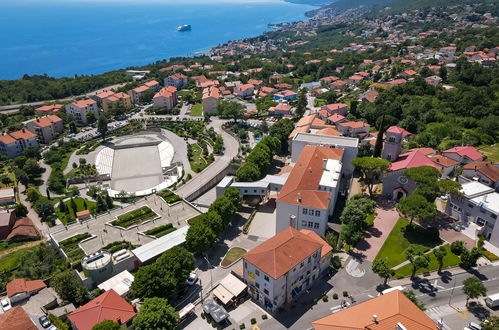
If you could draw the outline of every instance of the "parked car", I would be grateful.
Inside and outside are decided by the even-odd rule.
[[[190,272],[188,279],[184,282],[188,285],[192,285],[195,284],[198,279],[198,277],[196,273],[192,272],[191,274]]]
[[[7,298],[0,301],[0,303],[2,308],[5,312],[11,309],[12,307],[9,300]]]
[[[44,316],[40,316],[38,320],[39,320],[40,325],[44,328],[47,328],[51,326],[52,325],[51,322],[46,315],[42,315]]]
[[[46,330],[58,330],[58,328],[54,325],[53,324]]]
[[[464,330],[480,330],[483,328],[480,325],[474,322],[470,322],[467,327],[464,328]]]

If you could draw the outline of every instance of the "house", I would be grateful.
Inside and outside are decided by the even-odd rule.
[[[443,47],[438,51],[442,54],[447,57],[454,57],[454,56],[456,52],[456,47],[452,46],[447,46],[449,47]]]
[[[469,146],[459,146],[443,151],[443,155],[447,157],[455,160],[463,164],[467,164],[476,161],[483,161],[483,156],[475,147]]]
[[[376,89],[372,88],[371,88],[365,92],[359,95],[359,97],[360,101],[365,102],[374,103],[377,97],[378,97],[379,93]]]
[[[338,330],[342,329],[361,330],[367,329],[378,330],[385,329],[402,330],[406,329],[433,330],[437,329],[437,324],[410,300],[398,289],[388,293],[338,311],[315,321],[311,322],[313,329],[318,330]]]
[[[463,168],[462,176],[476,180],[481,183],[493,188],[499,191],[499,163],[495,162],[477,161],[465,165]]]
[[[35,240],[39,239],[40,235],[38,231],[30,218],[21,218],[16,220],[10,231],[9,235],[7,237],[8,240],[17,242]]]
[[[314,232],[306,231],[299,231],[291,227],[287,228],[246,253],[243,257],[243,278],[248,287],[248,292],[252,298],[270,312],[275,312],[282,306],[292,302],[303,293],[307,291],[321,275],[324,268],[320,266],[329,264],[331,247]]]
[[[76,216],[79,221],[82,221],[90,219],[91,215],[89,210],[83,210],[75,213]]]
[[[242,84],[242,82],[240,81],[229,81],[224,83],[225,88],[231,91],[232,92],[234,92],[234,88]]]
[[[433,155],[435,156],[430,156],[429,159],[433,161],[436,164],[442,167],[442,178],[448,178],[452,176],[459,165],[459,162],[456,161],[450,158],[446,157],[442,155]]]
[[[91,112],[96,120],[98,118],[99,112],[98,106],[96,101],[91,99],[87,99],[85,100],[80,100],[66,105],[66,113],[74,118],[76,125],[81,126],[85,126],[88,122],[88,117]]]
[[[81,330],[91,330],[93,326],[105,320],[110,320],[119,323],[121,327],[129,327],[136,314],[136,312],[132,306],[116,292],[112,290],[107,291],[91,301],[75,310],[75,311],[68,315],[68,317],[74,329]]]
[[[481,235],[493,245],[499,248],[499,227],[497,219],[499,212],[499,193],[495,192],[493,188],[476,181],[472,181],[462,184],[461,195],[458,196],[450,195],[448,201],[445,212],[449,215],[463,222],[466,227],[471,223],[475,224],[476,235]]]
[[[340,91],[348,87],[348,82],[347,82],[343,80],[339,80],[332,82],[329,86],[331,89],[336,90],[340,90]]]
[[[416,76],[417,74],[417,72],[413,70],[406,70],[404,71],[399,75],[405,78],[412,78]]]
[[[429,84],[435,86],[437,86],[441,84],[442,82],[442,78],[434,75],[435,76],[430,76],[425,78],[425,81]]]
[[[52,104],[50,105],[45,105],[37,108],[34,110],[38,113],[44,114],[49,113],[56,112],[63,108],[65,106],[62,104]]]
[[[159,92],[155,94],[153,98],[153,102],[154,106],[158,108],[162,108],[171,109],[176,106],[178,102],[177,95],[177,88],[173,86],[168,86],[163,88],[162,88]]]
[[[327,118],[327,121],[332,124],[337,125],[343,122],[349,121],[348,120],[348,119],[342,115],[335,113]]]
[[[106,98],[102,99],[101,104],[104,111],[107,112],[113,109],[121,109],[128,110],[132,108],[133,106],[132,101],[130,95],[127,94],[123,92],[117,92],[119,93],[114,93]]]
[[[39,143],[48,144],[61,134],[64,130],[64,125],[62,119],[55,115],[49,115],[47,116],[39,117],[24,123],[24,126],[31,132],[37,135]]]
[[[38,328],[21,306],[17,306],[0,315],[0,329],[17,330],[37,330]]]
[[[47,287],[45,283],[40,280],[26,281],[23,279],[15,279],[6,284],[7,295],[12,304],[14,304],[24,300],[35,294],[42,289]]]
[[[0,188],[0,205],[5,205],[12,204],[16,203],[16,198],[15,191],[14,187],[2,187],[4,188]]]
[[[357,137],[362,137],[368,135],[370,129],[370,125],[362,121],[355,122],[353,121],[342,121],[344,122],[339,122],[337,125],[337,130],[341,132],[346,136]]]
[[[285,104],[278,104],[277,106],[271,107],[268,110],[269,115],[272,116],[281,117],[285,115],[289,115],[292,114],[293,107],[289,105]]]
[[[260,88],[258,96],[262,97],[266,97],[268,96],[272,97],[276,92],[277,90],[273,88],[264,86]]]
[[[354,85],[355,85],[363,81],[364,79],[364,77],[356,74],[349,77],[348,80],[349,84]]]
[[[263,85],[263,81],[261,80],[253,79],[249,79],[248,81],[248,85],[249,84],[253,85],[255,89],[260,89]]]
[[[18,131],[8,133],[0,136],[0,153],[7,155],[8,158],[14,158],[21,155],[26,148],[31,147],[38,147],[38,142],[37,135],[24,128]]]
[[[0,240],[5,240],[8,236],[15,222],[15,212],[11,212],[7,209],[8,210],[0,210]]]
[[[286,90],[279,92],[274,95],[274,100],[284,100],[286,101],[293,100],[297,99],[297,93],[290,90]]]
[[[216,114],[218,111],[218,107],[220,100],[221,96],[220,89],[216,87],[208,87],[210,88],[205,88],[203,91],[202,102],[203,112],[206,114]]]
[[[340,185],[341,174],[344,151],[342,149],[307,145],[302,150],[285,184],[279,194],[276,201],[276,232],[280,232],[290,226],[297,229],[310,229],[321,235],[325,234],[328,222],[328,218],[333,212]]]
[[[165,87],[170,86],[174,86],[177,90],[181,90],[183,86],[187,85],[188,81],[188,77],[181,73],[176,73],[164,79],[164,85]]]
[[[234,94],[243,99],[251,97],[254,93],[255,87],[253,84],[251,84],[247,83],[249,84],[244,84],[234,87]]]
[[[328,116],[330,116],[336,113],[341,115],[346,116],[348,110],[348,106],[346,104],[342,103],[334,103],[336,104],[331,104],[325,105],[321,107],[321,110],[325,110],[328,112]]]

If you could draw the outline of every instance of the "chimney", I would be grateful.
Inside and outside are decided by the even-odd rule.
[[[377,324],[378,323],[377,319],[377,315],[375,314],[373,314],[372,317],[372,321],[376,323]]]

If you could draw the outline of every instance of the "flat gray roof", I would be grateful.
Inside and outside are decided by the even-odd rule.
[[[307,133],[303,133],[299,132],[301,133],[297,133],[293,139],[293,141],[301,141],[313,143],[321,143],[331,145],[346,146],[351,147],[355,147],[357,148],[359,144],[359,140],[356,138],[339,136],[319,135]]]
[[[185,239],[189,226],[185,226],[176,230],[171,233],[154,240],[133,250],[132,249],[132,253],[143,263],[154,258],[159,255],[165,252],[171,248],[179,245],[184,243],[186,239]]]

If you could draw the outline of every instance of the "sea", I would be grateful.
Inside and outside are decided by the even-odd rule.
[[[194,56],[194,53],[208,50],[212,47],[225,42],[258,35],[271,29],[266,24],[304,20],[306,12],[317,8],[309,5],[289,3],[281,0],[11,0],[0,0],[0,79],[18,79],[24,75],[45,74],[54,77],[97,74],[117,69],[148,64],[158,60],[181,56]],[[184,24],[191,24],[192,31],[178,32],[177,27]]]

